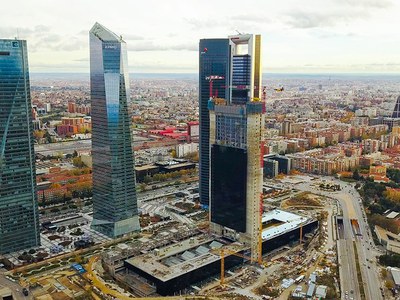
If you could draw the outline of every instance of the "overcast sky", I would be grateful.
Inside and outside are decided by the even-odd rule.
[[[237,30],[243,33],[260,33],[263,40],[263,72],[290,72],[307,73],[330,72],[400,73],[400,0],[394,0],[201,0],[12,0],[2,2],[0,6],[0,38],[19,38],[28,40],[30,68],[32,72],[89,72],[88,32],[96,21],[123,37],[128,44],[130,72],[152,72],[195,73],[198,69],[198,43],[200,38],[223,37],[234,34]]]

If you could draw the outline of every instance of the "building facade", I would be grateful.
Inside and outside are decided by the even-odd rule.
[[[127,52],[126,43],[118,36],[101,25],[96,23],[90,31],[91,102],[92,114],[92,145],[93,167],[93,217],[92,228],[110,237],[114,238],[140,229],[138,217],[137,200],[135,185],[134,160],[132,144],[131,121],[128,114],[127,100],[130,94],[129,87]]]
[[[211,150],[210,171],[211,175],[210,180],[210,217],[211,221],[210,228],[214,233],[249,244],[252,258],[259,259],[261,254],[261,227],[263,170],[262,149],[264,122],[264,103],[257,101],[248,102],[244,105],[216,105],[211,99],[209,103],[210,115],[210,140]]]
[[[210,136],[208,102],[212,98],[223,98],[230,104],[245,104],[250,101],[261,98],[261,36],[250,34],[240,34],[226,38],[218,39],[204,39],[200,40],[199,49],[199,112],[200,125],[199,154],[199,179],[200,201],[203,205],[208,206],[210,197],[210,147],[209,140]]]
[[[32,114],[27,49],[27,43],[23,40],[0,40],[0,253],[8,253],[40,245],[39,226],[36,190],[35,157],[33,143]]]
[[[263,171],[264,173],[264,177],[273,178],[279,175],[278,169],[279,165],[278,161],[273,160],[264,158],[264,167]]]

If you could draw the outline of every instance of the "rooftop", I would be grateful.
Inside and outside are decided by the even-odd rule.
[[[396,285],[396,286],[400,285],[400,269],[396,268],[390,268],[390,271],[392,275],[394,281]]]
[[[264,229],[263,228],[262,238],[263,240],[270,239],[274,237],[282,234],[286,232],[294,229],[298,227],[309,220],[308,218],[292,213],[277,209],[270,211],[263,214],[262,221]]]
[[[239,244],[225,244],[221,241],[208,236],[201,235],[184,240],[180,242],[171,244],[163,248],[155,249],[150,253],[134,257],[125,261],[127,263],[149,274],[162,281],[168,281],[183,274],[194,270],[200,267],[211,263],[220,260],[220,254],[218,249],[223,248],[237,252],[245,249]]]
[[[122,37],[119,36],[114,33],[102,25],[96,22],[90,31],[90,33],[94,35],[100,39],[101,40],[107,42],[123,42]]]

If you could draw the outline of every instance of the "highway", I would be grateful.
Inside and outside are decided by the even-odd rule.
[[[76,150],[91,150],[91,140],[78,140],[74,141],[62,142],[57,143],[43,144],[38,145],[38,144],[34,145],[36,155],[37,154],[41,154],[46,156],[49,155],[55,155],[56,153],[71,154]]]
[[[78,150],[84,151],[82,150],[91,151],[91,139],[87,139],[85,140],[74,140],[70,141],[53,143],[45,144],[35,144],[34,149],[36,154],[41,154],[45,156],[50,155],[55,155],[59,153],[68,154],[73,154],[75,150],[80,151]],[[149,139],[141,137],[134,137],[133,140],[132,147],[140,146]]]
[[[365,299],[376,300],[382,299],[380,288],[379,270],[376,261],[376,256],[381,254],[375,246],[365,216],[359,194],[350,183],[345,183],[331,177],[325,177],[326,181],[332,181],[341,185],[342,191],[332,192],[322,191],[308,183],[301,183],[296,185],[295,188],[304,191],[308,191],[338,200],[343,212],[344,238],[338,240],[338,249],[340,266],[339,270],[342,296],[342,299],[361,299],[357,276],[357,272],[354,249],[354,241],[356,245],[361,272],[365,295]],[[350,219],[357,219],[362,236],[356,236],[353,231],[351,226]],[[348,297],[344,294],[348,291]]]
[[[360,196],[355,190],[352,185],[349,184],[344,186],[343,192],[347,194],[346,205],[350,204],[353,208],[362,233],[362,237],[355,237],[360,266],[367,300],[368,299],[382,299],[380,288],[379,270],[376,263],[376,256],[381,255],[381,254],[375,246],[372,237],[366,218],[364,211],[361,207],[362,205]]]

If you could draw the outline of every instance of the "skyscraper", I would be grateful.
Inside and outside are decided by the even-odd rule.
[[[26,40],[0,40],[0,253],[7,253],[40,245],[40,241],[36,189],[36,178],[32,128],[32,118],[29,75]]]
[[[210,217],[211,221],[210,228],[214,233],[249,244],[251,248],[251,255],[253,259],[261,259],[261,225],[262,203],[261,199],[263,178],[263,159],[262,152],[264,117],[264,103],[257,101],[249,101],[245,105],[227,104],[215,99],[209,101],[210,117],[210,143],[211,147],[210,166]]]
[[[119,36],[97,23],[90,29],[91,106],[92,110],[92,145],[93,167],[93,217],[92,228],[110,237],[114,238],[140,229],[138,217],[137,202],[135,183],[134,160],[132,144],[131,121],[128,114],[127,100],[130,94],[129,87],[127,53],[126,42]]]
[[[223,39],[200,40],[200,131],[200,195],[202,203],[210,206],[210,227],[212,232],[250,245],[252,259],[261,259],[261,231],[263,163],[262,151],[265,105],[260,99],[261,93],[261,39],[260,35],[240,34]],[[209,125],[203,112],[207,106]]]
[[[200,40],[199,49],[199,106],[200,130],[200,144],[199,181],[200,200],[203,205],[209,206],[210,186],[210,175],[209,171],[210,165],[210,147],[209,140],[210,136],[209,119],[209,112],[207,106],[210,97],[217,97],[224,98],[230,104],[245,104],[250,101],[261,97],[261,63],[260,58],[261,52],[261,35],[241,34],[226,38],[218,39],[204,39]],[[219,78],[213,80],[209,78]]]
[[[400,118],[400,96],[399,96],[396,101],[396,103],[392,114],[392,118]]]

